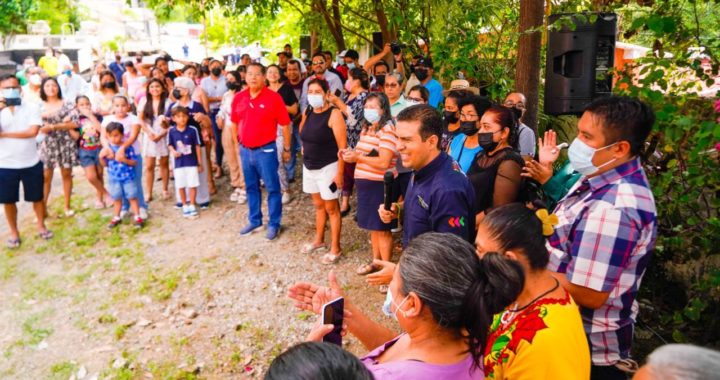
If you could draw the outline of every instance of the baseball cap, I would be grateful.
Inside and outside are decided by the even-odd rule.
[[[416,64],[416,66],[422,66],[426,68],[430,68],[430,69],[434,68],[433,63],[431,58],[427,57],[423,57],[419,58]]]

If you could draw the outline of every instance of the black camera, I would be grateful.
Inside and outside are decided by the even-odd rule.
[[[394,41],[390,43],[391,50],[394,55],[400,54],[402,50],[406,48],[408,46],[398,41]]]

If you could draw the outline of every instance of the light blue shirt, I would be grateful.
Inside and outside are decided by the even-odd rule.
[[[429,95],[428,104],[434,108],[437,108],[440,103],[444,98],[442,94],[442,85],[438,81],[434,79],[430,79],[427,83],[423,85],[428,91]]]
[[[449,146],[448,153],[460,166],[460,167],[466,175],[471,166],[477,153],[483,149],[479,146],[475,148],[469,148],[464,146],[467,136],[464,134],[460,133],[453,138]]]

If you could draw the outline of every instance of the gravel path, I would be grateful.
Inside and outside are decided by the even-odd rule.
[[[293,344],[302,341],[317,317],[294,309],[286,294],[288,285],[301,279],[325,283],[328,270],[335,269],[347,296],[377,320],[396,328],[379,310],[385,297],[354,273],[356,267],[369,258],[368,234],[357,228],[351,216],[344,219],[343,246],[345,257],[332,267],[319,264],[319,255],[302,255],[299,248],[313,237],[314,211],[309,197],[300,193],[300,184],[294,183],[295,199],[284,210],[284,230],[276,242],[265,241],[264,230],[242,238],[236,233],[246,219],[247,207],[230,203],[225,195],[215,197],[213,205],[196,220],[182,220],[170,201],[152,201],[151,218],[143,230],[135,232],[127,222],[115,231],[106,230],[110,210],[93,210],[91,191],[80,170],[75,172],[77,215],[73,218],[51,218],[50,225],[57,237],[47,244],[32,237],[31,217],[26,211],[22,213],[25,240],[19,251],[0,250],[0,378],[22,379],[169,378],[259,378],[272,358]],[[348,338],[345,347],[358,355],[366,351],[355,339]],[[230,194],[225,177],[219,183],[220,194]],[[59,215],[60,204],[57,198],[52,202],[51,215]]]

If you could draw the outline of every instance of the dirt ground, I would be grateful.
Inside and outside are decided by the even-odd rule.
[[[106,227],[111,209],[97,211],[92,207],[93,197],[81,170],[76,170],[74,208],[79,212],[72,218],[60,218],[62,207],[57,196],[52,200],[49,226],[57,236],[47,243],[36,238],[31,214],[21,213],[23,244],[19,250],[0,250],[0,378],[19,379],[129,379],[260,378],[272,359],[291,345],[302,341],[316,319],[314,315],[296,310],[286,296],[287,286],[300,279],[325,284],[329,269],[336,271],[348,297],[375,319],[392,327],[394,323],[380,312],[384,296],[354,273],[356,268],[370,257],[367,233],[357,228],[351,216],[344,218],[342,243],[345,256],[336,265],[326,266],[319,263],[320,254],[302,255],[300,246],[312,239],[314,228],[314,212],[309,196],[301,193],[301,183],[293,183],[294,200],[284,208],[283,232],[275,242],[266,242],[264,230],[243,238],[237,234],[246,221],[247,206],[228,202],[229,186],[226,178],[221,179],[211,207],[196,220],[183,220],[171,201],[154,200],[150,205],[151,217],[144,229],[137,231],[127,222],[111,232]],[[350,337],[345,339],[345,348],[357,354],[366,352],[359,342]],[[155,194],[159,193],[160,183],[156,183]],[[2,242],[8,237],[3,231]]]

